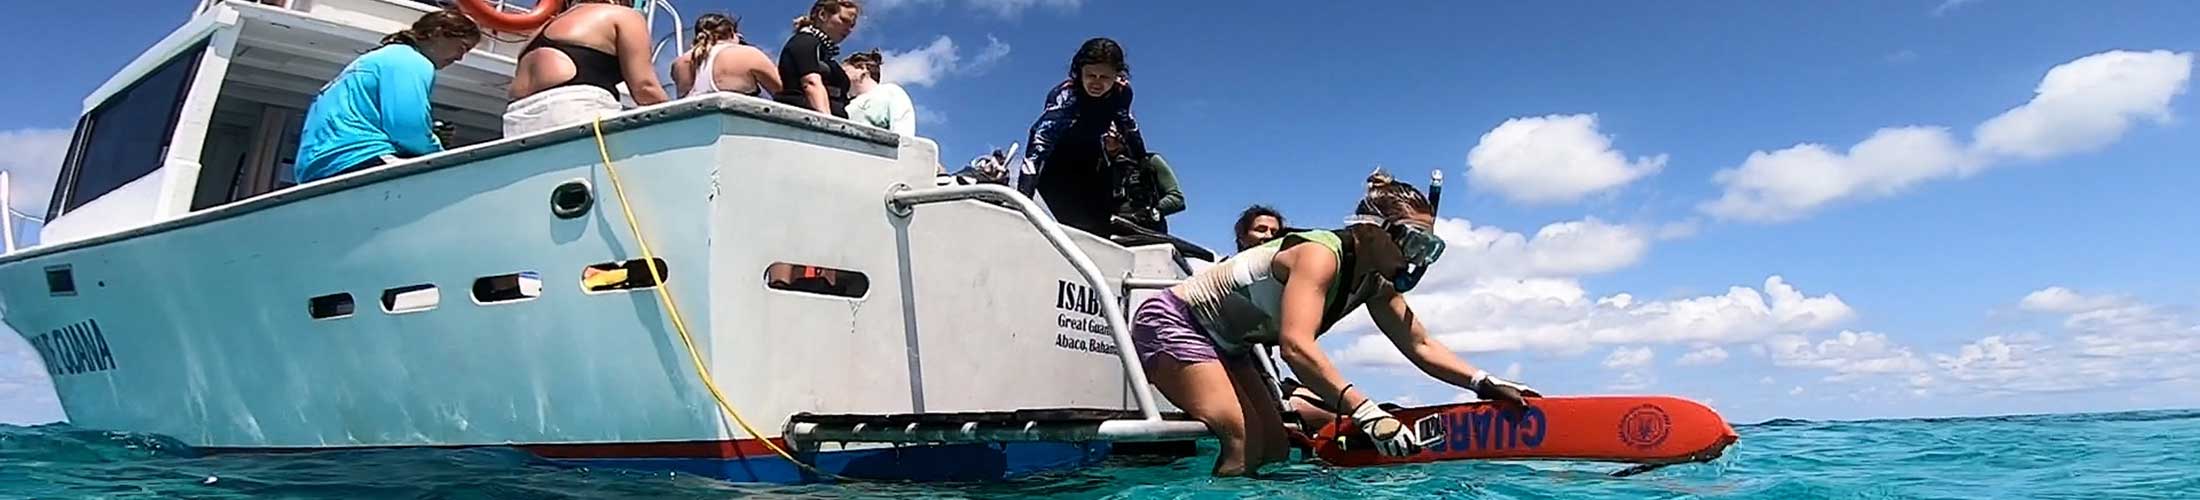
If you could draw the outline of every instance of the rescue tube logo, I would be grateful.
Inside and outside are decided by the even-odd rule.
[[[1645,404],[1633,408],[1621,419],[1619,427],[1619,437],[1622,442],[1638,448],[1649,449],[1662,443],[1669,437],[1672,424],[1670,415],[1657,405]]]

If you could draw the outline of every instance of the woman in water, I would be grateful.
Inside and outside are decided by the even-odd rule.
[[[764,52],[743,42],[738,20],[722,14],[710,13],[700,17],[695,21],[693,48],[679,56],[672,64],[671,71],[678,94],[683,97],[721,91],[761,97],[766,90],[776,94],[784,89],[776,65]]]
[[[458,61],[481,41],[482,29],[460,12],[446,9],[421,16],[410,28],[384,37],[382,46],[353,60],[315,98],[307,111],[295,162],[295,181],[302,183],[381,165],[393,158],[419,156],[442,151],[443,145],[435,134],[430,112],[430,97],[437,71]]]
[[[817,0],[807,14],[794,20],[795,32],[782,49],[778,62],[778,69],[785,92],[775,93],[774,98],[780,102],[843,118],[849,117],[846,107],[850,99],[851,80],[845,69],[836,59],[839,55],[839,44],[850,36],[857,25],[860,8],[854,0]]]
[[[1131,110],[1133,95],[1128,79],[1128,67],[1122,47],[1110,38],[1091,38],[1080,47],[1068,68],[1068,77],[1049,90],[1041,116],[1030,126],[1026,172],[1016,187],[1028,196],[1038,192],[1059,222],[1098,235],[1110,234],[1108,218],[1115,210],[1112,188],[1117,182],[1101,140],[1112,127],[1120,136],[1126,157],[1142,162],[1149,153]]]
[[[1348,412],[1356,427],[1385,455],[1403,456],[1418,452],[1420,439],[1380,404],[1345,380],[1316,343],[1316,338],[1363,304],[1378,328],[1422,371],[1437,379],[1476,392],[1481,398],[1519,406],[1540,395],[1526,386],[1503,380],[1471,365],[1429,336],[1403,297],[1440,256],[1445,245],[1434,233],[1434,208],[1417,189],[1378,172],[1369,178],[1367,193],[1343,229],[1293,231],[1228,258],[1144,302],[1133,315],[1132,340],[1151,380],[1167,399],[1203,423],[1220,439],[1221,451],[1212,473],[1219,476],[1242,475],[1287,458],[1289,444],[1273,393],[1253,361],[1253,344],[1278,345],[1288,367],[1318,398]]]
[[[894,132],[904,137],[915,137],[916,122],[914,107],[904,89],[898,84],[880,82],[883,63],[882,54],[875,50],[851,54],[843,64],[852,84],[851,90],[854,95],[847,108],[851,119]]]
[[[573,0],[571,6],[542,26],[521,56],[508,94],[512,101],[504,116],[504,136],[509,137],[581,122],[623,110],[616,84],[626,83],[636,105],[649,106],[669,100],[657,78],[651,52],[650,29],[645,18],[633,8],[607,0]]]

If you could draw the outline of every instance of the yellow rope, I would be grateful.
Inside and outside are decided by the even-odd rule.
[[[799,460],[750,426],[737,410],[733,408],[716,385],[688,332],[658,268],[624,193],[602,132],[600,115],[594,121],[594,133],[596,144],[627,221],[644,258],[644,264],[657,286],[653,287],[668,313],[694,365],[695,370],[719,407],[750,435],[759,439],[774,452],[804,470],[836,479],[848,479],[818,469]]]

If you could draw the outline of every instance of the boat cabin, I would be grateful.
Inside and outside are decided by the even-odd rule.
[[[305,111],[319,90],[355,57],[377,47],[382,36],[402,29],[439,6],[414,0],[208,0],[201,3],[193,19],[150,48],[87,96],[45,217],[40,244],[65,243],[140,227],[287,188],[293,184],[292,166]],[[456,126],[456,147],[499,139],[507,86],[527,35],[490,31],[478,49],[456,64],[439,72],[432,96],[435,118]]]

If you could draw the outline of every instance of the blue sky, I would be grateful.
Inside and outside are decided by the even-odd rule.
[[[1301,226],[1334,226],[1356,200],[1359,180],[1378,163],[1419,184],[1433,168],[1447,173],[1443,231],[1453,249],[1414,302],[1433,332],[1472,361],[1555,394],[1659,392],[1707,401],[1736,421],[2084,411],[2200,406],[2200,281],[2191,253],[2200,219],[2183,195],[2200,187],[2190,82],[2200,4],[2165,0],[2080,4],[2041,1],[1695,2],[1445,2],[1378,8],[1322,2],[1088,2],[1077,0],[873,0],[850,47],[889,50],[888,75],[906,85],[921,111],[920,134],[940,142],[947,165],[1021,139],[1079,41],[1111,35],[1127,47],[1146,140],[1176,168],[1191,207],[1171,222],[1182,236],[1226,250],[1230,221],[1249,202],[1276,205]],[[0,26],[13,43],[71,48],[18,53],[37,74],[0,80],[2,166],[30,177],[59,159],[48,146],[73,120],[83,94],[184,18],[189,5],[139,0],[111,4],[141,15],[84,17],[52,1],[20,5]],[[1324,338],[1359,386],[1407,404],[1452,401],[1461,392],[1413,372],[1359,321]],[[0,421],[35,421],[59,416],[19,341],[6,339],[0,359]],[[805,2],[679,1],[684,15],[736,11],[756,44],[775,50]]]

